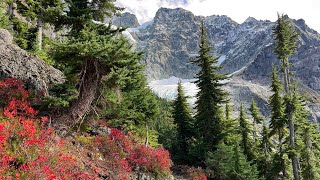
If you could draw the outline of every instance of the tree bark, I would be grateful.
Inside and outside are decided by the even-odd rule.
[[[9,2],[8,9],[8,16],[10,21],[9,22],[9,26],[12,31],[13,29],[13,25],[12,20],[14,12],[14,4],[12,1],[10,4]]]
[[[90,60],[86,60],[83,66],[80,79],[79,91],[79,95],[76,101],[71,105],[66,114],[64,114],[57,118],[56,123],[57,128],[62,129],[66,128],[67,129],[74,127],[80,123],[90,111],[91,105],[95,98],[97,90],[102,78],[103,74],[103,70],[98,60],[94,60],[88,59]]]
[[[43,14],[42,10],[40,10],[37,22],[37,27],[38,31],[37,36],[37,45],[39,50],[42,50],[42,45],[43,29]]]
[[[289,132],[289,145],[292,150],[295,148],[295,129],[294,125],[293,118],[294,111],[292,106],[292,102],[290,102],[292,97],[292,91],[291,91],[289,86],[290,84],[290,80],[289,73],[290,73],[288,65],[288,64],[285,63],[288,62],[288,59],[286,59],[283,65],[284,67],[284,75],[285,91],[287,95],[290,99],[290,101],[286,102],[286,107],[289,111],[288,114]],[[292,154],[290,158],[291,158],[292,162],[293,173],[294,177],[295,180],[300,180],[299,171],[299,160],[296,154]]]

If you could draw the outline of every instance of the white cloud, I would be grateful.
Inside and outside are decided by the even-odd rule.
[[[152,19],[159,7],[165,7],[172,8],[181,7],[190,11],[197,15],[202,15],[207,16],[216,14],[217,15],[227,15],[238,23],[242,23],[249,16],[259,19],[276,21],[277,16],[277,12],[288,14],[290,18],[298,19],[303,18],[309,26],[320,32],[320,0],[263,0],[265,1],[259,0],[118,0],[117,4],[123,7],[126,7],[126,11],[136,14],[138,20],[142,23]]]

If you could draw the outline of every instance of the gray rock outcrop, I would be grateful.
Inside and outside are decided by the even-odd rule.
[[[131,28],[138,27],[140,25],[136,16],[133,14],[126,12],[122,14],[121,15],[112,17],[112,24],[118,27],[122,27]]]
[[[7,30],[0,29],[0,79],[8,77],[13,77],[19,79],[23,81],[27,84],[28,88],[33,89],[46,95],[48,92],[48,88],[55,84],[64,83],[64,76],[62,72],[45,63],[44,61],[37,58],[31,55],[27,52],[16,45],[14,45],[12,41],[13,37]]]

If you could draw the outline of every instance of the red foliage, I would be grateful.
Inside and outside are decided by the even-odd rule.
[[[202,168],[198,167],[199,168],[191,167],[187,170],[187,172],[188,176],[193,180],[207,180],[207,177],[205,173]]]
[[[107,167],[105,167],[105,171],[107,171],[122,175],[119,179],[127,179],[130,172],[134,169],[139,168],[144,171],[159,174],[166,175],[170,174],[170,169],[171,163],[170,156],[168,151],[162,148],[154,148],[143,146],[145,145],[136,144],[127,136],[121,131],[117,129],[111,128],[111,133],[107,136],[100,136],[95,138],[95,143],[99,148],[101,153],[103,151],[104,158],[110,165]]]
[[[169,174],[171,162],[169,152],[161,148],[154,148],[138,145],[128,136],[118,129],[111,128],[111,132],[107,135],[94,137],[93,142],[94,147],[91,149],[100,150],[94,155],[97,156],[94,163],[84,158],[79,160],[74,154],[70,147],[66,145],[53,133],[53,129],[45,127],[48,121],[48,117],[37,117],[37,111],[31,107],[30,101],[33,100],[29,95],[28,91],[23,88],[23,83],[10,78],[0,82],[0,107],[4,107],[0,112],[0,180],[3,179],[96,179],[98,173],[103,172],[110,178],[124,180],[129,178],[131,172],[138,167],[143,170],[154,173],[161,174]],[[99,168],[97,162],[102,162]]]
[[[53,129],[49,128],[45,128],[45,123],[49,120],[45,116],[40,119],[36,119],[37,111],[32,108],[29,102],[30,98],[29,93],[23,88],[23,84],[16,80],[10,78],[0,82],[0,105],[5,106],[0,114],[0,179],[77,179],[94,179],[94,174],[81,173],[84,171],[80,167],[80,165],[72,155],[67,151],[67,147],[61,145],[61,143],[54,139]]]
[[[168,151],[163,149],[164,148],[158,148],[154,149],[143,145],[138,145],[133,151],[130,156],[129,158],[130,160],[134,165],[144,169],[145,170],[162,174],[166,174],[166,173],[170,172],[171,163],[170,156]]]

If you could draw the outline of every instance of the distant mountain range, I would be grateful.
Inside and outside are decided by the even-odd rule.
[[[196,16],[191,12],[180,8],[174,9],[160,8],[152,21],[140,25],[135,15],[128,13],[121,14],[122,16],[113,18],[113,24],[117,26],[128,27],[125,33],[133,43],[137,50],[141,50],[145,52],[142,63],[146,65],[146,74],[149,80],[167,79],[173,76],[184,79],[192,79],[198,70],[196,66],[189,62],[198,55],[198,49],[201,21],[204,21],[207,32],[210,45],[214,47],[213,54],[219,57],[219,62],[223,68],[220,72],[233,75],[228,87],[230,91],[236,107],[240,104],[236,102],[251,102],[251,96],[257,100],[260,106],[267,115],[268,110],[266,94],[270,94],[268,86],[269,86],[272,66],[279,64],[277,59],[273,52],[274,45],[273,40],[272,29],[276,23],[266,20],[264,21],[249,17],[240,25],[227,16],[214,15],[205,17],[201,16]],[[296,77],[300,83],[301,90],[308,98],[309,102],[309,106],[313,113],[313,120],[320,119],[320,34],[308,26],[302,18],[298,20],[292,20],[299,35],[298,49],[296,54],[289,60],[292,62]]]

